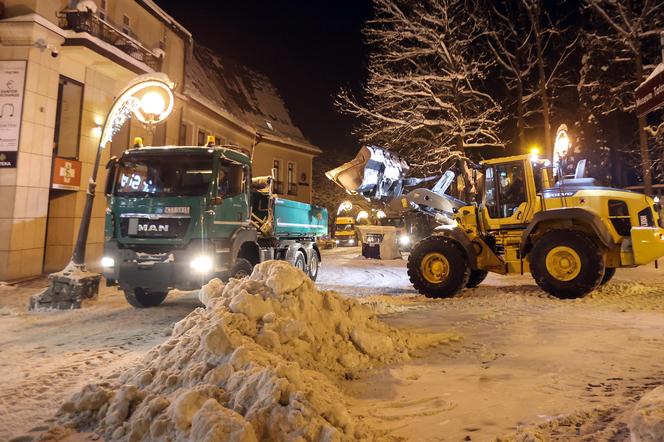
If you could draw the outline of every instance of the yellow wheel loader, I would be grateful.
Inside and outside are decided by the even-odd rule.
[[[328,177],[351,192],[395,205],[395,201],[405,209],[422,211],[435,217],[440,224],[431,235],[415,244],[408,259],[408,275],[415,288],[428,297],[450,297],[465,288],[478,286],[490,272],[501,274],[523,274],[529,272],[542,289],[559,298],[574,298],[583,296],[611,279],[617,268],[638,266],[654,262],[664,255],[664,220],[661,205],[648,196],[626,190],[597,186],[594,179],[584,177],[585,159],[579,162],[575,175],[554,180],[553,169],[547,162],[526,154],[488,160],[474,167],[475,171],[478,202],[467,203],[444,194],[451,181],[448,170],[431,189],[421,188],[405,193],[408,186],[422,182],[404,176],[408,169],[404,162],[395,155],[377,147],[369,146],[363,148],[354,160],[327,173]]]

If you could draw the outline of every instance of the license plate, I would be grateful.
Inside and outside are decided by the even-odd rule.
[[[366,237],[366,243],[369,244],[377,244],[382,242],[383,236],[384,235],[378,234],[367,234]]]

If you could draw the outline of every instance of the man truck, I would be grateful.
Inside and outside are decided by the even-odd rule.
[[[252,177],[251,158],[236,147],[214,145],[211,140],[206,146],[183,146],[143,147],[140,142],[117,158],[112,158],[107,165],[108,175],[105,192],[108,199],[108,207],[106,211],[104,256],[102,260],[103,273],[108,285],[117,285],[133,307],[151,307],[161,304],[170,289],[196,289],[213,277],[238,278],[250,274],[254,265],[266,260],[275,259],[288,261],[315,280],[318,274],[321,255],[316,243],[317,238],[327,233],[327,212],[324,208],[278,197],[272,193],[271,177]]]

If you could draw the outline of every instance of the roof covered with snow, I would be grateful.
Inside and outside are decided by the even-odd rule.
[[[262,74],[252,70],[230,58],[221,57],[210,49],[194,43],[191,55],[186,64],[186,78],[184,91],[186,95],[204,99],[199,101],[231,115],[265,136],[271,136],[293,141],[319,151],[315,147],[310,145],[299,129],[293,123],[283,100],[269,78]]]

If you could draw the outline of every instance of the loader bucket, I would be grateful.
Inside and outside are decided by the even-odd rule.
[[[354,159],[326,173],[327,177],[351,194],[357,194],[373,200],[386,200],[402,194],[403,190],[403,181],[409,170],[408,164],[398,156],[384,149],[374,146],[363,146]]]

